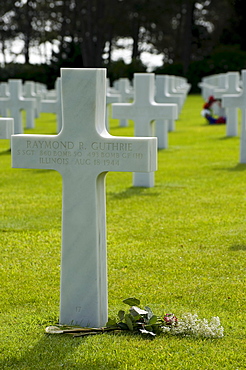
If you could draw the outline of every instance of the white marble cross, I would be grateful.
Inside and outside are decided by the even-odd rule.
[[[202,79],[202,83],[201,81],[198,85],[202,90],[202,96],[205,101],[207,101],[209,97],[209,96],[213,95],[214,89],[218,88],[218,75],[211,75],[203,78]]]
[[[216,91],[215,92],[214,97],[217,98],[224,98],[222,102],[222,106],[224,104],[228,104],[228,100],[230,106],[230,99],[231,95],[238,95],[242,92],[239,86],[240,78],[239,72],[228,72],[227,75],[227,88],[219,97]],[[229,106],[230,107],[224,106],[226,113],[226,136],[231,136],[229,137],[237,136],[238,134],[238,109],[237,107]]]
[[[11,135],[13,134],[14,130],[14,122],[13,118],[0,118],[0,139],[11,139]]]
[[[62,95],[63,127],[61,132],[57,135],[12,135],[12,167],[17,168],[27,168],[54,169],[61,173],[63,181],[62,232],[61,294],[60,299],[60,323],[96,327],[105,326],[107,319],[107,275],[106,252],[105,176],[108,171],[142,171],[155,171],[157,166],[157,147],[156,138],[135,138],[111,136],[105,129],[106,69],[62,69]]]
[[[182,102],[182,106],[186,98],[186,90],[185,92],[182,90],[177,89],[176,82],[176,76],[172,75],[169,75],[169,93],[176,95],[181,96]]]
[[[111,104],[116,102],[120,102],[121,96],[120,94],[113,91],[114,90],[110,88],[109,79],[107,79],[106,94],[106,128],[109,132],[110,126],[110,110]]]
[[[167,75],[156,75],[156,79],[155,82],[156,86],[155,93],[155,100],[157,103],[176,104],[177,104],[178,108],[178,112],[177,113],[181,111],[182,105],[182,96],[180,95],[174,94],[170,94],[168,90],[168,86],[169,82],[168,83],[169,76]],[[158,131],[163,129],[164,128],[163,121],[157,118],[156,123],[156,128],[158,140],[158,148],[160,149],[164,149],[168,147],[168,135],[164,135],[162,134],[158,135]],[[172,119],[167,120],[168,130],[169,131],[174,131],[175,129],[175,121],[178,117],[178,115],[175,117],[174,115]]]
[[[35,82],[31,81],[27,81],[24,83],[23,92],[24,90],[23,94],[24,98],[31,98],[35,100],[35,116],[36,118],[39,117],[41,109],[41,96],[36,93],[35,90]],[[28,126],[28,122],[26,127],[29,128],[34,128],[35,124],[34,119],[31,126]]]
[[[211,94],[214,98],[221,99],[223,92],[226,93],[226,91],[228,88],[228,77],[227,73],[221,73],[217,75],[217,79],[218,83],[216,87],[215,85],[214,87]],[[214,103],[211,108],[214,116],[225,117],[225,108],[220,105],[222,104]]]
[[[133,97],[133,91],[131,88],[130,83],[128,78],[120,78],[119,80],[115,81],[114,86],[116,89],[116,90],[120,95],[120,100],[123,104],[124,103],[130,102],[130,101]],[[120,127],[124,127],[128,126],[128,124],[127,119],[123,118],[121,119],[120,120]]]
[[[33,126],[33,122],[35,118],[35,99],[24,98],[22,92],[22,81],[17,79],[8,79],[9,87],[9,93],[10,95],[6,102],[6,106],[9,108],[11,117],[14,119],[14,133],[19,134],[23,132],[21,112],[22,110],[26,110],[26,126],[29,127]]]
[[[164,126],[167,120],[177,116],[177,104],[159,104],[154,101],[155,87],[155,75],[152,73],[134,73],[134,99],[133,103],[118,103],[112,104],[112,116],[119,119],[126,118],[134,120],[134,128],[135,136],[147,136],[149,137],[154,136],[154,131],[152,123],[154,119],[162,119],[162,121]],[[134,186],[147,187],[154,187],[154,172],[150,173],[134,173],[133,182]],[[167,135],[167,124],[164,130]]]
[[[57,133],[59,133],[62,127],[62,121],[61,94],[61,85],[60,76],[56,81],[55,86],[56,96],[48,98],[41,100],[41,112],[49,113],[53,113],[56,114],[57,124]]]
[[[241,109],[242,115],[241,129],[240,150],[240,163],[246,163],[246,70],[242,70],[242,92],[236,95],[226,95],[222,97],[222,106],[226,107],[227,108],[237,108]]]
[[[8,82],[3,82],[1,83],[0,84],[0,115],[3,117],[8,117],[8,110],[6,104],[9,98]]]

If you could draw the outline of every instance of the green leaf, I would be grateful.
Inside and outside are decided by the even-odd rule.
[[[107,324],[106,322],[106,327],[117,326],[117,323],[115,319],[110,319],[109,317]]]
[[[121,310],[118,312],[118,314],[119,320],[122,321],[123,320],[125,315],[125,311]]]
[[[156,315],[153,315],[150,319],[148,323],[150,325],[152,325],[156,323],[158,318],[157,317]]]
[[[133,331],[133,325],[129,314],[126,314],[125,316],[125,320],[128,327],[130,331]]]
[[[124,300],[123,299],[123,303],[124,303],[130,306],[138,306],[140,304],[140,300],[139,300],[136,298],[128,298]]]
[[[149,321],[150,319],[153,315],[153,313],[150,307],[146,306],[144,309],[148,312],[147,318],[148,318]]]
[[[162,333],[163,331],[160,325],[156,324],[152,325],[152,331],[157,334],[158,334],[158,335]]]
[[[128,324],[126,324],[122,322],[121,322],[117,324],[119,327],[120,328],[123,330],[128,330],[129,329],[127,325]]]
[[[131,317],[132,321],[137,322],[139,321],[140,322],[144,321],[143,320],[142,316],[138,315],[134,316],[131,314]]]

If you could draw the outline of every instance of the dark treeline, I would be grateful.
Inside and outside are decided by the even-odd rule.
[[[244,20],[246,13],[246,0],[151,0],[3,0],[0,6],[0,54],[3,61],[0,79],[2,80],[8,77],[32,78],[39,75],[45,83],[52,85],[61,67],[106,67],[111,80],[124,76],[131,78],[134,72],[147,70],[140,60],[141,53],[147,50],[153,53],[164,53],[163,66],[155,70],[156,73],[167,73],[183,75],[194,85],[199,81],[201,77],[208,74],[224,72],[228,70],[240,70],[246,68],[246,41],[244,27]],[[133,41],[131,51],[132,63],[127,65],[122,61],[112,62],[112,52],[116,47],[118,39],[127,38]],[[52,58],[47,60],[44,47],[42,51],[42,65],[30,68],[30,48],[34,46],[38,47],[48,42],[52,49]],[[24,58],[25,63],[21,68],[15,65],[15,54],[12,63],[6,63],[11,43],[15,40],[22,40],[23,49],[19,52]]]

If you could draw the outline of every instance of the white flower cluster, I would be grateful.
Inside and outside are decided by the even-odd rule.
[[[224,328],[221,326],[219,317],[212,317],[210,321],[203,319],[199,319],[197,314],[188,313],[183,315],[181,319],[179,319],[177,325],[168,327],[163,327],[163,332],[168,333],[175,335],[190,335],[198,337],[213,338],[222,338],[223,336]]]

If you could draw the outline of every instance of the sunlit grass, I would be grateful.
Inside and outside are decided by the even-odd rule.
[[[108,173],[107,178],[107,217],[109,316],[114,317],[119,309],[125,308],[122,302],[124,298],[135,296],[141,300],[142,306],[149,305],[157,315],[173,312],[178,316],[185,312],[197,313],[201,317],[219,316],[226,332],[223,339],[211,340],[171,337],[159,337],[152,341],[129,335],[105,335],[86,338],[76,338],[44,335],[45,326],[57,322],[59,311],[60,248],[61,238],[61,195],[62,181],[60,175],[54,171],[12,169],[8,140],[0,140],[0,194],[1,302],[1,365],[3,369],[133,369],[198,370],[245,369],[245,308],[246,198],[245,194],[246,165],[239,165],[239,138],[225,138],[225,126],[208,126],[200,115],[202,100],[199,96],[188,96],[174,132],[169,133],[169,148],[158,152],[158,170],[155,175],[155,188],[133,188],[131,173]],[[36,128],[25,133],[54,134],[56,130],[55,115],[43,114],[36,122]],[[119,128],[117,120],[111,120],[110,133],[114,135],[133,136],[133,121],[127,128]]]

